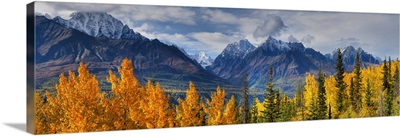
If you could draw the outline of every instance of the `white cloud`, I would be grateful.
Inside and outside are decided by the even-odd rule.
[[[125,8],[130,9],[129,12],[131,12],[131,14],[130,18],[131,18],[138,21],[150,20],[154,20],[164,22],[168,22],[179,23],[189,25],[194,25],[197,23],[193,20],[196,14],[194,11],[186,9],[187,8],[177,7],[171,7],[151,6],[136,6],[134,7],[130,6]]]
[[[201,17],[204,19],[213,22],[217,23],[232,24],[239,24],[239,18],[232,14],[224,12],[220,10],[216,10],[206,9],[202,11],[204,12],[202,13],[206,14]]]
[[[255,38],[262,38],[270,36],[279,36],[283,29],[286,27],[284,23],[280,17],[276,15],[270,14],[265,19],[263,24],[257,27],[253,34]]]
[[[291,34],[288,38],[288,42],[300,42],[292,35]]]
[[[308,34],[302,38],[301,41],[305,44],[310,45],[314,40],[315,42],[316,37],[315,39],[315,36]]]
[[[183,24],[190,25],[195,25],[196,23],[194,20],[195,12],[186,8],[180,7],[153,6],[131,5],[104,4],[97,4],[75,3],[64,3],[42,2],[36,2],[36,11],[42,13],[47,13],[53,16],[59,16],[68,19],[70,14],[77,11],[90,12],[88,11],[106,12],[123,21],[123,23],[128,24],[133,23],[128,20],[143,21],[148,21],[150,20],[164,22],[170,22]]]
[[[127,5],[101,4],[63,3],[41,2],[36,2],[36,12],[47,13],[53,16],[60,16],[64,18],[69,18],[70,13],[77,11],[100,11],[109,13],[143,35],[150,38],[164,38],[194,49],[198,47],[210,49],[219,50],[226,46],[216,47],[217,44],[223,44],[244,38],[257,45],[266,40],[261,36],[274,35],[277,39],[285,40],[291,35],[298,38],[306,37],[302,41],[306,44],[305,46],[313,48],[324,53],[329,53],[336,48],[336,41],[344,37],[354,37],[367,44],[362,45],[363,49],[373,54],[381,57],[388,56],[398,56],[399,52],[398,48],[399,44],[399,16],[392,14],[349,13],[333,12],[286,11],[272,10],[244,10],[246,14],[240,13],[231,9],[202,8],[180,7]],[[155,22],[159,25],[163,25],[163,23],[173,23],[175,25],[165,26],[164,30],[169,30],[169,27],[173,27],[171,32],[166,35],[160,34],[157,30],[145,25],[137,26],[138,21],[149,25]],[[181,25],[187,25],[195,27],[203,22],[214,29],[215,33],[209,32],[201,33],[199,29],[195,28],[186,30],[182,30]],[[270,21],[268,19],[271,14],[278,16],[281,20],[277,19]],[[191,35],[183,35],[186,39],[179,36],[180,33],[191,33]],[[285,32],[275,28],[281,28],[286,25]],[[307,34],[313,34],[308,37],[312,40],[307,40]],[[388,50],[388,48],[396,48],[396,50]],[[197,20],[202,18],[204,21]],[[229,26],[229,30],[225,29]]]
[[[227,44],[235,42],[240,40],[240,36],[230,36],[217,32],[195,32],[197,33],[193,33],[189,34],[190,37],[195,39],[200,42],[203,43],[202,48],[205,49],[209,50],[211,53],[208,54],[219,54],[227,45]]]

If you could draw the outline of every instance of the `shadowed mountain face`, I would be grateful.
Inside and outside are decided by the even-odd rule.
[[[269,77],[268,72],[271,65],[273,66],[274,75],[273,75],[278,87],[286,91],[289,90],[293,91],[293,87],[297,86],[297,83],[303,80],[307,72],[316,74],[319,68],[328,75],[334,74],[335,72],[336,57],[328,55],[324,55],[317,51],[311,48],[305,48],[302,43],[285,42],[269,37],[266,41],[256,48],[253,46],[246,46],[242,51],[240,55],[234,55],[238,52],[233,52],[229,54],[228,50],[236,44],[229,44],[223,52],[217,57],[212,65],[208,67],[208,70],[213,72],[217,75],[239,85],[242,81],[242,78],[245,73],[248,73],[249,82],[251,87],[260,90],[265,89],[265,85]],[[353,68],[356,50],[346,49],[343,54],[345,59],[344,64],[350,72]],[[365,53],[362,49],[358,49],[361,55],[362,61],[365,66],[371,64],[378,64],[379,62],[372,55]]]
[[[230,57],[231,61],[222,61],[218,60],[222,58],[229,60],[221,56],[229,56],[220,54],[216,59],[214,64],[209,67],[209,70],[214,72],[223,78],[227,79],[236,83],[240,83],[243,74],[248,73],[250,86],[254,88],[264,89],[269,77],[268,74],[269,68],[272,64],[273,67],[275,80],[283,80],[276,83],[278,86],[285,90],[291,89],[294,82],[300,79],[308,72],[316,72],[320,66],[325,72],[329,73],[334,70],[333,67],[333,62],[320,53],[310,48],[305,48],[302,43],[287,43],[270,37],[258,47],[254,49],[250,47],[248,52],[240,57]],[[229,48],[230,44],[226,47]]]
[[[346,71],[348,72],[352,71],[355,63],[355,57],[357,52],[359,53],[361,61],[363,62],[362,65],[363,67],[367,67],[371,65],[376,65],[380,64],[381,60],[378,58],[376,58],[372,55],[366,52],[361,48],[356,49],[352,46],[348,46],[342,49],[341,49],[343,57],[343,61],[345,68]],[[329,58],[336,63],[337,53],[337,49],[330,54],[328,54],[324,55]]]
[[[158,81],[167,88],[173,88],[182,89],[187,88],[188,82],[192,81],[198,84],[197,86],[206,90],[211,88],[215,90],[218,85],[223,86],[231,85],[226,80],[212,74],[204,69],[195,61],[189,58],[176,47],[167,45],[157,40],[150,40],[146,38],[136,38],[138,37],[114,39],[101,36],[99,37],[93,37],[84,32],[62,25],[53,20],[48,19],[42,16],[36,16],[36,39],[37,87],[48,86],[54,86],[60,73],[70,71],[68,70],[76,71],[78,65],[81,61],[88,65],[89,70],[97,75],[97,78],[102,82],[99,84],[108,85],[105,80],[108,75],[108,70],[116,71],[122,59],[126,57],[132,60],[134,67],[134,71],[139,80],[143,82],[150,80]]]

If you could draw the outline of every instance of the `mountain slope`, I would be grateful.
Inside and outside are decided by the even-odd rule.
[[[352,71],[353,68],[355,63],[355,57],[357,52],[359,53],[363,68],[371,65],[376,65],[380,64],[381,61],[377,58],[367,52],[365,52],[362,48],[358,48],[356,49],[352,46],[348,46],[346,47],[341,49],[343,56],[343,61],[345,68],[346,71],[348,72]],[[332,60],[332,61],[336,63],[337,53],[337,49],[330,54],[326,54],[325,56]]]
[[[234,52],[229,52],[234,46],[231,45],[239,45],[237,41],[236,44],[229,44],[221,54],[216,59],[212,65],[208,67],[208,70],[213,72],[217,75],[236,84],[240,84],[244,74],[248,73],[249,82],[251,87],[260,90],[265,89],[265,84],[268,80],[269,76],[268,77],[269,66],[273,65],[274,75],[273,74],[277,86],[286,91],[294,91],[293,87],[297,85],[298,82],[303,80],[307,72],[316,74],[319,68],[327,75],[331,75],[335,73],[335,69],[334,69],[336,61],[337,51],[335,51],[331,54],[324,55],[317,51],[311,48],[305,48],[302,43],[290,42],[285,42],[276,39],[270,36],[267,40],[255,49],[251,48],[245,54],[242,50],[241,54]],[[356,49],[350,46],[343,49],[343,60],[346,71],[348,72],[353,71],[356,52],[360,52],[361,61],[363,66],[375,65],[380,63],[380,61],[360,48]]]
[[[230,75],[229,74],[224,71],[230,71],[235,66],[243,59],[246,54],[254,50],[256,47],[249,42],[249,41],[245,39],[243,40],[238,41],[240,42],[235,42],[227,45],[227,46],[216,58],[213,63],[213,64],[206,68],[208,69],[208,70],[213,72],[217,75],[223,77],[223,78]]]
[[[215,61],[213,65],[211,65],[209,70],[214,71],[219,76],[235,83],[240,84],[245,73],[248,73],[249,81],[250,84],[253,88],[264,89],[268,78],[269,66],[273,65],[274,77],[277,82],[277,86],[281,87],[285,90],[290,90],[292,87],[294,82],[300,79],[308,72],[316,72],[321,67],[325,72],[330,73],[333,71],[333,62],[320,53],[310,48],[305,48],[302,43],[287,43],[270,37],[258,47],[242,56],[238,59],[236,59],[231,63],[226,64],[224,61]],[[224,54],[224,56],[228,56],[228,54]],[[221,52],[220,56],[222,56]]]
[[[223,86],[229,86],[229,82],[205,70],[196,62],[187,56],[174,46],[169,46],[157,40],[148,40],[147,38],[131,39],[116,39],[90,36],[83,32],[69,28],[52,20],[50,20],[42,16],[36,16],[36,35],[39,35],[36,39],[37,54],[37,87],[55,86],[55,80],[61,72],[68,72],[68,70],[76,70],[79,62],[83,62],[87,64],[90,71],[96,74],[99,80],[101,85],[109,85],[105,80],[109,69],[116,71],[122,59],[126,57],[133,61],[135,73],[139,80],[143,82],[150,80],[158,81],[167,88],[175,89],[182,89],[186,88],[189,81],[194,81],[199,89],[215,89],[218,85]]]

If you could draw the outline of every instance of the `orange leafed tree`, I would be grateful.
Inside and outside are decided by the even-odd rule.
[[[157,82],[155,87],[150,80],[147,83],[146,90],[143,96],[143,98],[141,102],[140,107],[143,111],[144,117],[143,119],[145,123],[147,128],[158,128],[173,127],[174,125],[174,111],[173,107],[170,107],[168,103],[168,98],[165,94],[165,89],[161,88],[159,82],[158,84]]]
[[[46,110],[45,106],[44,101],[40,96],[38,92],[35,92],[35,97],[34,95],[35,101],[35,134],[45,134],[48,130],[48,126],[44,123],[46,122],[46,118],[49,118],[46,115]]]
[[[237,124],[239,120],[238,119],[238,106],[237,108],[235,97],[232,95],[230,99],[225,106],[225,107],[222,119],[222,124]]]
[[[177,111],[177,115],[178,125],[183,127],[190,126],[198,126],[202,125],[202,122],[204,118],[204,113],[201,111],[203,106],[202,105],[203,103],[199,101],[199,96],[193,83],[191,81],[189,84],[189,88],[186,92],[186,98],[183,100],[179,98],[178,101],[178,105],[176,111]]]
[[[133,72],[133,66],[131,61],[126,58],[122,60],[121,67],[117,68],[120,75],[119,79],[110,69],[107,79],[111,84],[111,90],[113,94],[108,102],[104,103],[108,117],[107,117],[109,124],[107,127],[115,127],[112,129],[121,130],[140,128],[144,128],[146,125],[144,121],[142,121],[144,117],[143,111],[140,107],[140,101],[144,93],[144,87],[140,87],[140,84],[136,78]]]
[[[224,104],[225,95],[225,91],[223,90],[218,86],[217,89],[217,91],[211,94],[211,101],[209,100],[207,100],[208,107],[204,107],[205,111],[205,112],[208,116],[207,120],[206,121],[207,125],[218,125],[222,124],[222,120]]]
[[[55,133],[76,132],[99,131],[101,127],[98,122],[98,118],[103,110],[98,103],[104,99],[104,95],[100,93],[100,89],[98,86],[98,82],[95,75],[89,73],[86,66],[81,62],[78,69],[78,75],[77,77],[73,71],[69,71],[68,78],[61,74],[60,77],[59,82],[56,86],[57,93],[55,97],[51,96],[47,91],[46,96],[48,103],[44,107],[48,106],[46,114],[46,122],[48,126],[47,133]]]

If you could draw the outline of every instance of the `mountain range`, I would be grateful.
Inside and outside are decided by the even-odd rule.
[[[36,16],[36,78],[37,88],[54,86],[57,81],[59,73],[77,69],[79,62],[87,64],[90,71],[95,74],[103,87],[109,88],[110,84],[105,79],[110,69],[116,72],[121,60],[126,57],[132,60],[135,74],[142,83],[151,80],[160,82],[162,86],[168,89],[186,89],[189,81],[193,81],[199,89],[204,91],[213,90],[218,86],[225,88],[239,88],[244,74],[248,74],[249,82],[252,89],[263,90],[267,81],[269,66],[273,65],[274,77],[278,87],[286,91],[291,90],[297,83],[303,79],[307,72],[315,73],[320,69],[328,75],[334,74],[337,51],[325,55],[311,48],[306,48],[301,42],[286,42],[270,37],[263,43],[256,47],[245,39],[229,44],[225,48],[214,60],[204,52],[188,56],[184,49],[174,45],[167,44],[156,39],[149,39],[136,32],[109,14],[100,12],[74,12],[70,19],[66,20],[59,17],[51,18],[43,16]],[[379,59],[359,48],[350,46],[342,49],[345,67],[348,72],[353,69],[355,54],[359,51],[364,67],[381,63]]]
[[[320,69],[328,75],[334,74],[336,61],[337,51],[333,51],[333,55],[329,54],[323,54],[311,48],[305,48],[303,44],[298,42],[285,42],[274,38],[270,36],[264,43],[257,47],[253,45],[246,40],[242,40],[231,44],[228,44],[221,54],[217,56],[213,64],[207,67],[208,70],[221,77],[230,81],[235,84],[239,84],[244,80],[242,78],[244,74],[248,74],[248,80],[251,87],[260,90],[265,89],[265,84],[268,80],[269,76],[268,77],[269,66],[273,65],[274,77],[277,86],[286,91],[289,90],[294,91],[293,88],[298,83],[303,80],[307,72],[316,73]],[[349,72],[353,69],[355,60],[354,60],[357,50],[360,54],[362,63],[364,67],[371,65],[376,65],[380,63],[380,61],[360,48],[356,49],[350,46],[343,49],[342,48],[344,64],[347,72]]]
[[[175,46],[171,46],[163,43],[156,39],[151,40],[140,35],[127,27],[107,13],[96,13],[90,12],[88,13],[73,13],[71,20],[62,20],[58,17],[53,19],[49,19],[43,16],[36,16],[36,64],[37,68],[36,73],[36,82],[37,88],[54,86],[61,72],[65,73],[71,70],[76,70],[79,62],[83,62],[88,65],[89,71],[95,73],[101,85],[109,87],[109,83],[105,81],[109,69],[116,71],[121,61],[125,57],[132,60],[135,74],[142,83],[148,80],[153,80],[159,82],[166,88],[187,88],[189,81],[196,83],[198,87],[206,89],[215,89],[218,85],[227,87],[231,84],[226,80],[210,73],[194,60],[190,58]],[[122,31],[115,31],[113,30],[120,27]],[[106,17],[107,19],[101,18]]]

